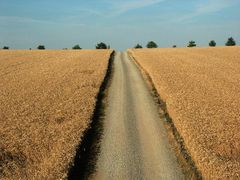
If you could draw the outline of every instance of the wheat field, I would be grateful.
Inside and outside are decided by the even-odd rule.
[[[96,97],[106,72],[110,55],[112,50],[104,50],[58,51],[50,50],[46,51],[12,50],[10,51],[0,51],[0,157],[0,178],[9,179],[59,179],[66,178],[68,168],[74,157],[76,148],[79,143],[84,131],[89,125],[91,116],[95,107]]]
[[[183,138],[186,146],[202,175],[206,179],[240,179],[240,130],[239,132],[240,123],[240,47],[218,47],[216,48],[197,48],[155,49],[129,50],[129,52],[150,76],[157,90],[161,97],[166,103],[167,109],[177,129]]]

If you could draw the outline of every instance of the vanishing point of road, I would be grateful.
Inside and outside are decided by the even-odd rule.
[[[155,102],[147,85],[140,71],[133,61],[129,58],[127,52],[116,54],[113,66],[113,79],[108,91],[106,114],[103,126],[104,128],[101,143],[100,151],[96,166],[96,172],[91,175],[90,179],[96,179],[100,180],[113,179],[125,180],[130,179],[142,179],[157,180],[162,179],[166,180],[171,179],[184,179],[184,176],[180,167],[177,162],[177,159],[169,143],[164,125],[159,116],[158,110],[159,112],[158,106]]]

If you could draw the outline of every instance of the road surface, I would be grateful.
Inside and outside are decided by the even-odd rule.
[[[167,139],[167,134],[162,121],[160,119],[158,112],[158,107],[155,103],[148,87],[135,63],[129,58],[126,52],[122,53],[117,53],[113,64],[114,72],[112,81],[108,95],[108,104],[106,110],[106,115],[104,123],[104,130],[101,144],[101,148],[96,167],[96,171],[89,179],[117,179],[121,180],[134,179],[147,179],[151,180],[164,179],[184,179],[184,176],[177,162],[174,152],[171,148]]]

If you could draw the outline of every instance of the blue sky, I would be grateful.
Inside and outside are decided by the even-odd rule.
[[[113,49],[123,50],[132,47],[136,44],[139,43],[145,46],[148,41],[153,40],[161,47],[171,47],[174,43],[179,47],[185,47],[188,41],[193,40],[200,46],[207,46],[208,42],[213,38],[217,43],[217,45],[223,45],[228,37],[233,36],[239,45],[240,43],[240,0],[141,0],[89,0],[89,1],[75,0],[0,0],[0,47],[7,46],[18,49],[33,48],[40,44],[44,44],[49,49],[55,49],[70,48],[74,45],[79,43],[82,48],[94,48],[96,43],[102,41],[110,44]]]

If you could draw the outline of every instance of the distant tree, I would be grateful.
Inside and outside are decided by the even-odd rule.
[[[136,49],[143,48],[142,45],[138,44],[134,47]]]
[[[216,42],[213,40],[212,39],[209,43],[210,48],[211,47],[215,47],[216,46]]]
[[[40,45],[36,48],[40,50],[45,50],[45,46],[44,45]]]
[[[4,50],[8,50],[10,48],[8,46],[4,46],[3,48]]]
[[[106,44],[102,42],[100,44],[99,42],[96,46],[96,49],[107,49],[108,48]]]
[[[63,50],[68,50],[68,48],[63,48]]]
[[[229,38],[228,39],[228,40],[225,45],[228,46],[235,46],[236,44],[235,40],[231,37]]]
[[[173,48],[177,48],[177,45],[173,45]]]
[[[78,50],[82,49],[78,44],[72,47],[73,50]]]
[[[149,41],[146,47],[149,48],[157,48],[158,46],[154,41],[150,41],[150,43]]]
[[[108,45],[107,49],[111,49],[110,45]]]
[[[196,45],[195,41],[190,41],[187,47],[196,47]]]

